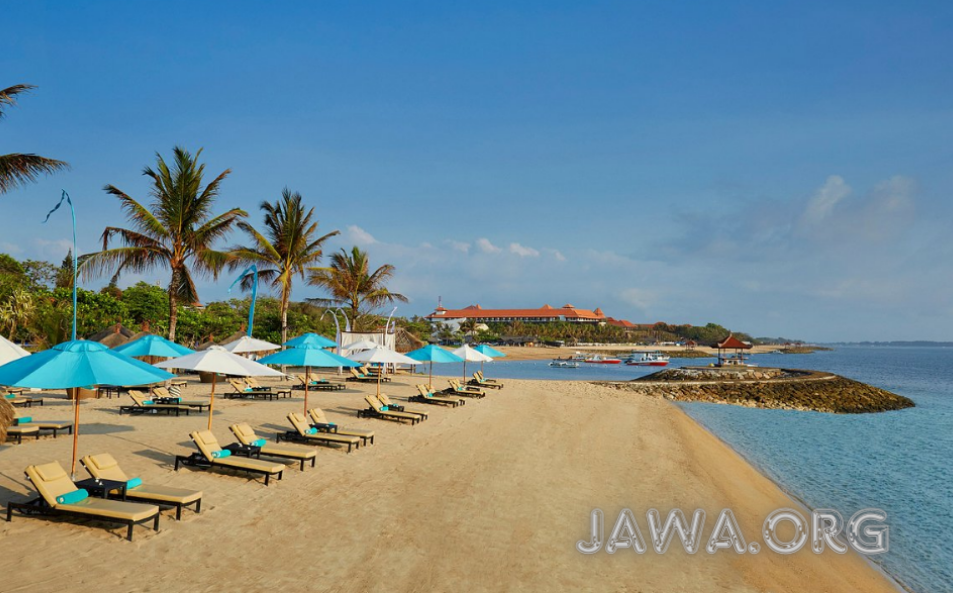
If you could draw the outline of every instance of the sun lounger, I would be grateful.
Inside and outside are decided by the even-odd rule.
[[[31,407],[35,404],[42,406],[44,405],[44,401],[42,397],[24,396],[21,391],[18,393],[9,393],[3,396],[5,399],[15,407]]]
[[[365,363],[365,364],[357,369],[358,373],[365,376],[370,377],[376,380],[379,376],[382,382],[388,382],[392,379],[388,377],[384,374],[382,367],[372,367]]]
[[[65,430],[71,435],[74,426],[72,421],[44,420],[38,420],[31,417],[14,417],[14,426],[21,426],[25,427],[30,426],[36,427],[42,433],[44,431],[51,431],[55,439],[58,435],[58,431]]]
[[[156,404],[151,400],[147,399],[145,395],[138,391],[131,389],[128,393],[133,401],[133,405],[121,405],[119,408],[121,416],[124,411],[133,414],[144,414],[146,413],[157,414],[161,412],[170,415],[174,413],[178,417],[182,412],[189,416],[190,409],[188,406],[173,404]]]
[[[429,413],[425,411],[413,409],[407,409],[404,405],[399,405],[394,402],[384,393],[377,394],[377,399],[391,410],[413,414],[420,416],[421,418],[425,420],[429,418]]]
[[[290,413],[287,417],[295,430],[277,434],[277,441],[285,440],[293,442],[329,445],[346,445],[348,454],[352,448],[359,448],[362,441],[361,437],[330,432],[322,432],[310,426],[305,417],[298,413]]]
[[[355,368],[348,368],[351,376],[346,378],[347,381],[370,382],[377,382],[378,380],[377,376],[372,376],[358,372]]]
[[[390,410],[385,406],[373,395],[369,395],[364,398],[369,406],[367,409],[358,411],[358,417],[369,417],[399,421],[410,420],[412,425],[422,421],[422,419],[419,415],[400,412]]]
[[[450,386],[442,392],[470,397],[481,398],[485,397],[486,393],[470,386],[462,386],[458,380],[452,379],[447,381]]]
[[[466,384],[480,387],[498,389],[503,389],[503,384],[495,380],[487,380],[480,371],[473,373],[472,377],[474,377]]]
[[[21,444],[24,436],[32,436],[38,439],[40,435],[40,430],[38,427],[28,424],[20,426],[16,426],[16,425],[8,427],[7,432],[7,439],[16,439],[17,444]]]
[[[237,470],[264,476],[266,487],[272,476],[276,476],[279,481],[283,476],[284,465],[256,459],[231,455],[231,449],[222,449],[211,431],[195,431],[189,434],[199,451],[189,456],[176,456],[174,468],[177,471],[180,464],[203,469],[213,468]]]
[[[109,500],[89,497],[85,490],[78,490],[61,466],[56,462],[39,465],[32,465],[26,468],[26,474],[37,490],[40,496],[26,503],[7,503],[7,521],[11,521],[14,511],[27,515],[56,515],[98,520],[128,525],[127,540],[132,541],[133,527],[137,524],[153,521],[153,529],[158,532],[160,509],[156,505],[122,501]]]
[[[201,506],[202,492],[185,489],[163,486],[144,484],[139,480],[131,478],[124,473],[114,458],[109,454],[99,454],[83,457],[80,462],[91,476],[98,480],[108,480],[126,483],[125,491],[121,495],[119,490],[110,491],[110,496],[119,496],[124,495],[126,499],[151,503],[160,506],[172,507],[176,509],[176,520],[181,520],[182,507],[194,506],[195,513],[200,513]]]
[[[251,377],[243,377],[242,379],[248,387],[255,391],[272,393],[276,395],[276,397],[291,397],[291,389],[263,386],[259,384],[255,378]]]
[[[408,400],[413,402],[441,405],[448,405],[455,407],[465,404],[465,400],[457,398],[434,395],[430,389],[426,385],[417,384],[418,396],[413,396]]]
[[[252,427],[245,422],[228,427],[242,445],[259,447],[260,455],[297,460],[300,464],[300,470],[304,472],[305,462],[310,460],[311,467],[315,467],[317,453],[312,448],[289,444],[282,444],[268,443],[265,439],[258,437]]]
[[[247,398],[271,400],[276,400],[279,396],[269,390],[261,390],[252,388],[242,381],[235,379],[229,379],[228,382],[234,390],[232,393],[225,393],[224,397],[228,399],[234,399],[239,398],[243,399]]]
[[[152,390],[154,398],[162,400],[166,403],[174,405],[186,406],[201,412],[210,405],[208,399],[191,399],[187,400],[177,396],[173,396],[171,392],[165,387],[156,387]]]
[[[336,382],[331,382],[326,379],[320,378],[312,378],[308,384],[308,390],[325,390],[329,391],[338,390],[342,390],[346,387],[342,383]],[[295,390],[304,390],[306,381],[304,376],[297,374],[293,374],[290,376],[298,382],[291,388]]]
[[[308,412],[312,427],[316,428],[320,431],[329,432],[342,435],[361,437],[363,445],[374,444],[374,431],[341,426],[329,421],[321,408],[311,408]]]

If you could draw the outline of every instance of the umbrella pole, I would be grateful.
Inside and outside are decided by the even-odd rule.
[[[306,373],[305,377],[304,398],[304,414],[307,418],[308,408],[308,399],[310,379],[310,367],[305,367]]]
[[[463,371],[463,384],[465,385],[467,381],[466,376],[466,358],[464,358]]]
[[[380,395],[381,379],[381,374],[379,371],[378,376],[377,389],[377,393],[378,399]]]
[[[71,471],[71,479],[75,478],[75,474],[78,448],[79,416],[79,387],[74,390],[74,413],[73,436],[72,450]]]
[[[428,389],[432,391],[433,390],[432,379],[433,361],[430,361],[430,367],[429,380]]]
[[[212,419],[214,404],[215,387],[216,383],[217,373],[212,373],[212,381],[211,388],[209,409],[208,426],[208,430],[211,431],[212,423]]]

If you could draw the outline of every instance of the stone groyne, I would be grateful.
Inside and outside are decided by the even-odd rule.
[[[835,413],[870,413],[904,409],[916,405],[910,399],[870,385],[825,372],[789,369],[748,367],[686,367],[678,369],[666,369],[633,381],[605,383],[601,384],[651,397],[662,397],[674,401],[718,403],[752,407]]]

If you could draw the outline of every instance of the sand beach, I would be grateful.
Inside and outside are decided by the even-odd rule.
[[[173,456],[194,451],[187,433],[206,427],[205,413],[179,417],[119,416],[117,398],[83,401],[80,454],[111,452],[125,469],[148,482],[203,490],[205,499],[201,515],[187,510],[177,523],[171,511],[164,512],[159,533],[137,526],[134,542],[124,541],[124,529],[20,516],[0,524],[0,588],[4,591],[100,591],[104,585],[119,591],[375,591],[785,591],[873,592],[897,589],[857,554],[745,554],[687,555],[675,541],[666,554],[622,552],[585,556],[575,550],[576,541],[588,538],[589,512],[599,506],[611,522],[624,506],[633,509],[644,531],[646,509],[705,509],[712,520],[722,508],[732,508],[748,538],[755,539],[766,513],[795,503],[724,444],[663,399],[633,397],[617,390],[580,382],[506,381],[505,388],[455,409],[409,403],[430,413],[430,419],[416,426],[355,417],[372,385],[352,386],[343,392],[311,394],[310,402],[339,423],[375,430],[377,444],[349,453],[319,446],[317,468],[301,471],[290,465],[283,478],[269,486],[245,476],[185,468],[172,472]],[[22,471],[29,464],[57,460],[66,466],[71,452],[69,436],[0,446],[0,501],[25,501],[33,492]],[[264,402],[216,400],[213,431],[223,443],[233,442],[227,425],[245,420],[270,439],[287,428],[286,413],[303,409],[300,391],[292,399]],[[47,399],[47,405],[20,412],[39,418],[69,419],[72,409],[66,399]],[[383,389],[399,402],[412,394],[414,377],[399,376]],[[208,396],[208,386],[191,381],[186,397]]]

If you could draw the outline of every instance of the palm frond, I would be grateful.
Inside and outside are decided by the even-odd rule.
[[[34,182],[43,174],[49,174],[69,168],[68,163],[31,154],[12,153],[0,156],[0,195],[18,187]]]
[[[0,120],[4,115],[4,106],[16,106],[16,96],[20,94],[25,93],[37,88],[35,85],[25,84],[19,84],[0,90]]]

